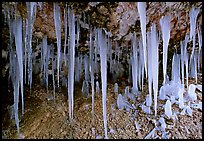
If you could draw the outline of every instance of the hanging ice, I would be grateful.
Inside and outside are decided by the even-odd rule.
[[[147,62],[146,57],[147,59],[146,55],[147,57],[146,52],[147,52],[146,47],[146,2],[138,2],[137,8],[138,6],[138,11],[140,19],[140,25],[142,33],[143,46],[144,58],[145,72],[147,77]]]
[[[89,52],[90,58],[90,64],[89,62],[90,66],[90,70],[88,71],[90,71],[91,79],[92,95],[92,118],[93,118],[92,122],[94,123],[94,64],[93,57],[94,55],[92,41],[92,27],[90,26],[89,30],[90,28],[90,54]]]
[[[14,90],[13,88],[14,100],[14,109],[15,121],[17,128],[18,135],[20,133],[19,120],[18,111],[19,95],[19,75],[15,75],[18,74],[19,74],[19,69],[20,69],[19,67],[18,60],[13,50],[11,50],[10,54],[11,58],[10,56],[10,63],[11,61],[10,65],[11,71],[10,69],[10,74],[13,86]]]
[[[60,69],[59,71],[60,67],[60,58],[61,52],[60,54],[61,46],[61,20],[60,16],[61,16],[60,12],[60,8],[58,4],[56,3],[54,3],[54,21],[56,34],[57,42],[57,57],[58,55],[57,60],[57,81],[58,79],[57,83],[59,88],[59,77]],[[70,16],[69,18],[71,19]],[[75,35],[75,32],[74,33]]]
[[[102,29],[98,29],[98,41],[100,49],[100,56],[101,70],[102,86],[102,97],[103,111],[104,127],[105,136],[106,140],[108,138],[107,131],[107,127],[106,106],[106,98],[107,82],[107,47],[106,38],[104,34],[105,34],[103,30],[102,32]]]
[[[24,114],[24,96],[23,92],[24,90],[23,83],[24,85],[23,80],[23,58],[22,54],[23,56],[22,47],[22,19],[23,18],[19,17],[14,21],[13,26],[14,26],[13,29],[13,33],[15,37],[16,52],[18,61],[20,78],[19,79],[21,88],[21,92],[22,106],[22,114]],[[17,73],[16,75],[18,75]]]
[[[65,31],[64,32],[65,36],[64,47],[64,59],[65,65],[66,67],[66,62],[67,62],[66,58],[66,54],[67,42],[67,16],[66,11],[67,13],[66,8],[67,10],[67,4],[66,7],[64,9],[64,25]],[[69,28],[70,28],[70,27],[69,26]]]
[[[158,85],[158,78],[159,68],[159,64],[158,60],[159,62],[158,49],[158,38],[156,30],[156,26],[154,23],[153,26],[151,28],[151,42],[152,50],[151,48],[152,55],[151,53],[152,59],[152,70],[154,70],[154,73],[152,73],[153,82],[154,98],[154,103],[155,117],[157,114],[157,101]]]
[[[28,46],[28,50],[27,48],[28,54],[28,76],[30,88],[30,92],[31,94],[32,78],[32,31],[35,17],[36,9],[36,3],[34,2],[27,2],[26,4],[28,13],[27,15],[28,23],[28,27],[27,25],[28,31],[28,42],[27,40]]]
[[[55,67],[55,62],[54,58],[55,60],[54,50],[54,46],[50,47],[52,48],[51,54],[52,62],[52,74],[53,86],[54,100],[55,102],[55,77],[54,73]]]
[[[73,92],[74,90],[74,73],[75,57],[75,15],[73,10],[70,11],[70,17],[69,15],[70,20],[69,21],[71,26],[70,27],[69,37],[70,37],[69,55],[69,62],[68,79],[68,95],[69,111],[69,119],[72,120],[73,118],[73,114],[74,98]]]
[[[189,35],[186,34],[185,39],[184,52],[184,61],[186,68],[186,85],[188,89],[188,58],[187,45],[189,39]]]
[[[152,60],[151,53],[152,55],[151,50],[151,32],[148,32],[147,35],[147,49],[148,57],[147,55],[148,60],[147,65],[148,63],[148,88],[149,94],[152,100],[152,80],[153,82],[152,73],[152,65],[151,67],[152,63]]]
[[[171,27],[170,23],[171,17],[170,15],[168,16],[162,16],[162,18],[160,20],[160,24],[162,33],[163,45],[163,75],[164,81],[163,83],[167,82],[166,81],[166,75],[167,67],[166,69],[167,65],[168,49],[168,45],[170,37],[170,33]]]
[[[199,25],[197,29],[199,30],[197,30],[198,34],[199,50],[198,51],[198,73],[200,70],[200,64],[201,66],[200,61],[201,54],[202,42],[202,33]]]
[[[138,64],[137,66],[138,62],[137,48],[136,39],[136,34],[134,31],[132,39],[132,53],[133,51],[132,56],[132,61],[131,59],[132,63],[132,75],[133,85],[133,89],[136,91],[138,91],[138,87],[137,78],[138,77],[137,68]]]
[[[182,80],[182,84],[184,84],[184,46],[183,41],[180,41],[181,57],[181,68]],[[180,73],[180,72],[179,71],[179,73]]]
[[[190,12],[189,11],[190,21],[190,39],[192,40],[193,37],[193,46],[191,55],[190,60],[190,65],[191,63],[192,58],[193,59],[195,48],[195,44],[196,36],[195,38],[196,34],[196,23],[197,17],[199,13],[200,10],[199,9],[195,9],[193,6]]]

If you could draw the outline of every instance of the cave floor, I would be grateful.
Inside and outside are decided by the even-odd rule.
[[[74,99],[74,118],[71,123],[68,119],[68,111],[67,94],[65,90],[59,89],[56,93],[56,101],[47,99],[52,95],[52,87],[48,91],[38,84],[34,84],[33,88],[32,95],[29,94],[29,89],[26,89],[25,104],[25,112],[23,116],[21,116],[20,106],[19,108],[20,130],[21,136],[17,135],[15,120],[8,120],[10,118],[8,113],[4,115],[2,125],[2,138],[15,138],[42,139],[47,138],[52,139],[59,139],[63,138],[70,139],[78,139],[85,138],[91,139],[104,137],[103,119],[102,108],[102,95],[100,94],[95,96],[95,105],[94,109],[95,113],[94,118],[94,122],[92,122],[92,109],[91,96],[88,98],[81,96],[81,87],[75,89],[75,93],[79,93]],[[111,139],[144,139],[152,130],[155,127],[154,120],[158,121],[161,115],[164,114],[164,109],[160,105],[165,103],[162,101],[158,100],[158,115],[155,118],[154,114],[153,105],[151,109],[153,113],[149,115],[143,112],[138,104],[144,101],[147,89],[147,85],[144,85],[144,89],[138,97],[135,104],[136,106],[136,110],[132,110],[128,112],[125,110],[119,110],[116,105],[116,97],[113,90],[115,84],[108,84],[107,91],[107,115],[108,137]],[[165,122],[167,125],[166,131],[171,139],[202,139],[202,111],[198,109],[193,109],[192,117],[188,115],[182,115],[178,114],[178,118],[174,123],[174,120],[166,118]],[[198,97],[197,103],[202,100],[202,92],[196,90]],[[155,130],[155,138],[162,138],[161,132]],[[173,111],[181,112],[178,107],[178,105],[173,104],[172,107]],[[119,93],[124,91],[124,87],[121,83],[119,86]],[[136,128],[135,121],[139,124],[140,128],[138,131]],[[194,79],[189,79],[189,83],[195,83]],[[202,85],[202,80],[198,79],[198,83]]]

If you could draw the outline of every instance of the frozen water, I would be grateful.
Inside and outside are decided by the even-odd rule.
[[[153,26],[151,28],[151,42],[152,50],[151,48],[152,56],[151,54],[152,58],[152,70],[154,70],[154,73],[152,73],[153,82],[154,98],[154,103],[155,117],[157,114],[157,101],[158,85],[158,79],[159,67],[159,63],[158,48],[158,38],[156,30],[156,26],[154,23]]]
[[[21,88],[21,92],[22,106],[22,114],[24,114],[24,96],[23,91],[24,93],[23,76],[23,57],[22,42],[22,18],[20,17],[15,20],[17,21],[14,21],[13,26],[14,26],[13,29],[13,33],[15,37],[16,51],[18,61],[20,78],[19,79]]]
[[[120,94],[118,94],[117,103],[118,109],[121,110],[122,110],[124,106],[123,103],[123,96]]]
[[[61,55],[60,57],[61,53],[60,54],[61,46],[61,21],[60,14],[61,16],[60,12],[60,8],[58,4],[59,3],[54,3],[54,21],[56,34],[57,40],[57,81],[58,79],[57,83],[59,88],[59,77],[60,69],[59,71],[60,67],[60,59]],[[70,19],[72,18],[70,17],[69,17]]]
[[[189,98],[193,101],[197,100],[197,94],[195,93],[196,85],[192,84],[190,84],[188,90],[188,94]]]
[[[200,10],[199,9],[195,9],[193,6],[190,12],[189,11],[190,21],[190,39],[192,40],[193,37],[193,46],[191,55],[190,59],[190,63],[191,65],[191,61],[194,55],[195,48],[195,44],[196,36],[195,38],[196,34],[196,23],[197,17],[199,13]]]
[[[146,55],[146,51],[147,53],[146,48],[146,2],[138,2],[138,11],[140,19],[140,25],[142,34],[143,46],[144,58],[144,62],[146,75],[147,77],[147,62],[146,57],[147,59]]]
[[[70,13],[69,19],[70,18],[69,22],[71,26],[70,26],[71,28],[69,34],[70,39],[69,54],[69,62],[68,79],[68,95],[69,111],[69,119],[72,120],[73,118],[73,114],[74,98],[74,73],[75,57],[75,15],[73,10],[71,10]],[[60,50],[58,50],[59,52],[57,53],[60,53]],[[60,37],[59,39],[61,39]]]
[[[172,115],[172,109],[170,100],[167,100],[165,106],[165,115],[166,115],[170,118]]]
[[[170,23],[171,17],[170,15],[166,16],[162,16],[162,18],[160,20],[160,24],[162,33],[163,45],[163,72],[164,84],[166,81],[166,76],[165,78],[167,70],[167,65],[168,51],[168,47],[170,36],[171,27]]]
[[[104,126],[105,138],[108,138],[107,131],[107,127],[106,106],[106,98],[107,82],[107,47],[106,38],[104,34],[105,34],[103,30],[102,32],[102,29],[99,29],[98,32],[98,41],[100,48],[100,54],[101,70],[102,86],[102,98],[103,108],[103,112]]]

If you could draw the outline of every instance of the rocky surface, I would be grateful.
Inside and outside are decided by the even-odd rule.
[[[59,4],[61,8],[61,24],[64,25],[64,8],[66,5],[70,5],[74,8],[76,15],[80,20],[82,28],[83,28],[84,19],[86,24],[88,24],[88,16],[90,16],[90,23],[95,27],[102,27],[111,32],[114,40],[119,40],[123,41],[127,40],[129,41],[134,30],[140,35],[140,27],[139,16],[137,6],[137,2],[111,2],[105,3],[101,2],[67,3],[60,2]],[[171,14],[171,39],[173,39],[175,44],[179,40],[184,39],[185,34],[189,32],[190,26],[189,12],[193,6],[200,9],[198,17],[198,24],[202,26],[202,2],[146,2],[147,20],[147,32],[150,28],[153,22],[157,24],[157,30],[160,30],[159,21],[162,16]],[[34,25],[33,34],[34,38],[38,38],[42,39],[42,35],[46,34],[50,40],[56,40],[53,13],[53,2],[42,2],[41,5],[37,5],[36,19]],[[22,2],[17,4],[17,9],[20,15],[25,19],[26,17],[26,4]],[[10,8],[14,8],[16,4],[12,2],[6,3],[5,2],[2,4],[3,14],[7,4],[9,4]],[[62,26],[62,40],[64,37],[64,26]]]
[[[25,112],[24,116],[20,116],[20,124],[21,138],[30,139],[88,139],[103,138],[104,134],[102,108],[102,98],[101,94],[95,96],[95,107],[94,122],[92,122],[91,103],[91,98],[84,98],[81,94],[81,90],[80,86],[76,86],[75,90],[74,109],[74,118],[72,122],[68,121],[68,112],[67,93],[65,89],[60,89],[56,94],[56,100],[54,103],[53,99],[47,99],[53,94],[52,87],[47,91],[36,83],[33,87],[33,91],[32,95],[29,95],[29,90],[26,91],[25,106]],[[114,95],[113,84],[108,84],[107,95],[107,115],[108,137],[111,139],[144,139],[152,130],[155,126],[159,126],[158,121],[160,116],[164,114],[164,109],[160,105],[166,102],[158,100],[158,114],[155,118],[154,114],[147,114],[142,111],[139,105],[145,100],[145,94],[147,90],[147,86],[145,84],[144,90],[137,99],[136,102],[132,102],[136,105],[136,110],[132,110],[128,112],[125,110],[119,110],[116,105],[116,99]],[[193,113],[192,116],[178,114],[175,120],[164,117],[167,126],[166,131],[170,139],[202,139],[202,111],[198,109],[193,109]],[[14,120],[8,120],[9,116],[7,112],[3,119],[2,134],[2,138],[20,138],[16,133],[16,128]],[[161,131],[159,131],[155,131],[155,138],[163,139]],[[172,108],[174,112],[180,112],[178,105],[174,104]],[[202,101],[202,95],[200,91],[196,90],[199,99],[196,102]],[[123,91],[125,86],[119,83],[119,92]],[[195,83],[195,79],[189,79],[189,83]],[[201,83],[202,80],[199,78],[197,83]],[[135,123],[135,122],[137,122],[137,128]],[[5,124],[6,122],[10,123]]]

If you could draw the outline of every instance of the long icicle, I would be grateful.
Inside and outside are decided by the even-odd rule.
[[[61,50],[60,52],[61,48],[61,20],[60,15],[61,17],[60,12],[60,8],[58,4],[56,3],[54,3],[54,18],[55,28],[57,40],[57,81],[58,79],[57,83],[59,88],[59,77],[60,73],[59,75],[60,71],[60,62],[61,52],[60,54]]]
[[[196,21],[199,11],[199,9],[196,9],[193,7],[190,12],[189,14],[190,18],[190,39],[192,40],[193,37],[193,46],[190,58],[190,65],[192,60],[193,61],[194,52],[195,48],[195,43],[196,37],[195,39],[196,33]]]
[[[67,46],[66,48],[67,44],[66,45],[67,41],[67,17],[66,10],[67,8],[65,8],[64,11],[64,23],[65,31],[65,35],[64,48],[64,57],[65,67],[66,65],[67,60],[66,57],[66,50]],[[67,7],[67,5],[65,6]]]
[[[92,94],[92,123],[94,126],[94,67],[93,62],[94,64],[93,59],[94,52],[93,54],[92,36],[92,27],[90,26],[89,30],[90,28],[90,68],[91,80]]]
[[[13,33],[15,37],[16,50],[17,54],[19,69],[20,77],[19,81],[20,81],[21,88],[21,92],[22,106],[22,114],[24,114],[24,95],[23,93],[24,89],[23,85],[24,87],[23,82],[23,58],[22,54],[23,56],[22,43],[22,19],[23,18],[19,17],[14,21],[13,27],[14,25],[13,29]]]
[[[146,2],[138,2],[138,11],[140,19],[140,25],[142,33],[143,46],[144,58],[144,63],[145,67],[146,79],[147,77],[147,62],[146,57],[147,59],[146,51],[147,53],[146,46]]]
[[[103,111],[104,127],[105,136],[106,140],[108,138],[107,131],[107,125],[106,108],[106,98],[107,82],[107,45],[106,41],[105,34],[102,30],[103,29],[98,29],[98,41],[100,49],[100,57],[101,69],[102,91],[102,99]]]
[[[162,33],[163,45],[163,80],[164,78],[163,84],[167,83],[166,82],[166,78],[167,66],[168,50],[168,46],[170,38],[170,34],[171,28],[170,24],[171,16],[169,15],[167,16],[162,16],[162,18],[160,20],[160,24]]]
[[[151,66],[152,62],[151,59],[152,61],[151,53],[152,55],[151,50],[151,32],[148,32],[147,35],[147,43],[148,57],[147,56],[148,60],[148,63],[147,61],[148,65],[148,89],[151,101],[151,104],[149,105],[152,105],[152,82],[153,80],[152,75],[153,71],[152,73],[152,67]]]
[[[152,73],[153,81],[154,98],[154,102],[155,116],[157,115],[157,100],[158,84],[158,79],[159,67],[158,63],[159,59],[158,56],[159,58],[158,53],[158,39],[156,30],[156,26],[154,23],[153,26],[151,28],[151,44],[152,50],[151,48],[152,54],[152,70],[154,70],[154,73]]]
[[[69,119],[72,120],[73,118],[73,112],[74,98],[73,94],[74,88],[74,72],[75,56],[75,15],[73,10],[70,10],[70,15],[69,17],[70,21],[69,19],[70,24],[68,25],[72,25],[68,28],[70,29],[69,35],[70,39],[69,56],[69,66],[68,79],[69,77],[68,82],[68,95],[69,111]]]

